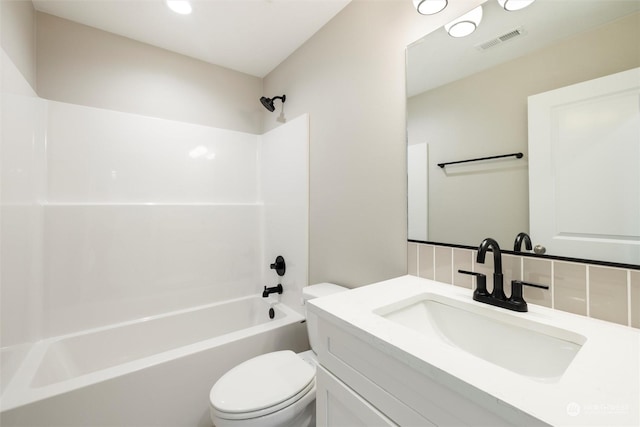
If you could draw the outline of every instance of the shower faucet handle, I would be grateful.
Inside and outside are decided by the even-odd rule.
[[[276,257],[275,263],[271,264],[270,265],[270,269],[274,269],[278,275],[279,276],[284,276],[286,269],[285,259],[280,255]]]

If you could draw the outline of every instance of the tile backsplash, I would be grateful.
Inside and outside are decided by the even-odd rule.
[[[502,258],[505,292],[510,295],[510,284],[512,280],[520,280],[549,286],[549,290],[524,287],[524,297],[526,302],[637,328],[640,328],[640,271],[632,269],[605,266],[547,258],[537,258],[507,254],[503,254]],[[469,270],[483,273],[490,277],[493,272],[493,258],[487,255],[485,264],[476,263],[476,250],[439,245],[408,242],[408,274],[471,289],[475,286],[475,279],[470,276],[458,273],[458,269]]]

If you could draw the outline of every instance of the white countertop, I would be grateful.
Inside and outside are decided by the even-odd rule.
[[[382,351],[393,356],[430,376],[441,371],[504,402],[550,425],[597,426],[640,426],[640,330],[531,304],[527,313],[519,313],[473,301],[471,290],[412,276],[405,276],[309,301],[311,311],[345,329],[365,341],[372,343]],[[426,293],[442,295],[460,301],[485,307],[542,324],[558,327],[586,337],[586,341],[562,376],[555,381],[541,381],[521,375],[486,361],[457,348],[374,314],[375,310],[395,302]]]

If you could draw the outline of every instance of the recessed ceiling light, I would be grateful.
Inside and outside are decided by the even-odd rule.
[[[501,7],[508,11],[516,11],[525,8],[535,1],[533,0],[497,0]]]
[[[478,6],[478,7],[445,25],[444,27],[450,36],[458,38],[467,36],[475,31],[482,19],[483,13],[482,5]]]
[[[164,0],[169,8],[176,13],[186,15],[192,13],[192,6],[188,0]]]
[[[443,10],[447,6],[448,0],[413,0],[413,3],[419,13],[425,15],[430,15],[435,14]]]

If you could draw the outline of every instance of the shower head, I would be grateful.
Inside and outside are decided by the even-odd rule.
[[[279,99],[281,99],[283,103],[284,103],[286,99],[286,95],[281,95],[283,96],[277,96],[273,98],[268,98],[264,97],[264,96],[260,98],[260,101],[265,108],[271,112],[275,111],[274,100]]]

